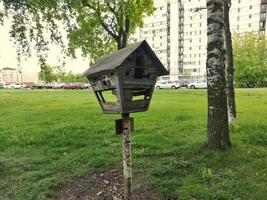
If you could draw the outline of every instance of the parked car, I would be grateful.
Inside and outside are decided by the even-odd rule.
[[[70,84],[67,84],[62,87],[65,89],[84,89],[88,88],[88,85],[80,83],[74,83]]]
[[[194,89],[200,89],[203,88],[201,89],[207,88],[207,81],[205,80],[199,80],[188,84],[187,88]]]
[[[12,89],[20,89],[24,86],[22,84],[18,83],[13,83],[8,86],[8,87]]]
[[[9,87],[10,89],[10,84],[8,83],[4,83],[4,88],[8,89]]]
[[[53,89],[56,85],[56,83],[47,83],[46,85],[45,83],[43,87],[46,89]]]
[[[4,83],[0,83],[0,89],[4,88]]]
[[[60,84],[55,84],[53,87],[53,89],[63,89],[65,84],[63,83],[58,83]]]
[[[158,89],[177,89],[181,87],[180,83],[176,81],[164,81],[160,82],[157,82],[155,87]]]
[[[33,85],[33,83],[27,83],[23,85],[23,88],[27,89],[31,89]]]
[[[181,86],[182,87],[186,87],[187,89],[189,82],[190,81],[179,81],[179,82]]]
[[[41,89],[45,88],[44,85],[45,84],[39,83],[35,83],[33,84],[32,84],[31,88],[34,89]]]

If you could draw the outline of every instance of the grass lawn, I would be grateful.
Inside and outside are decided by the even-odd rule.
[[[135,122],[135,131],[133,135],[133,170],[134,179],[142,180],[154,190],[171,199],[227,199],[262,200],[267,199],[267,90],[237,90],[237,99],[238,123],[231,127],[231,136],[233,148],[225,152],[209,151],[203,148],[203,144],[206,138],[206,121],[207,111],[206,92],[202,90],[161,90],[155,92],[149,112],[134,114]],[[0,200],[27,200],[54,199],[57,188],[71,181],[76,177],[97,169],[108,169],[112,167],[122,168],[122,159],[121,136],[115,135],[114,126],[114,120],[119,118],[119,115],[103,115],[94,95],[89,91],[34,91],[0,90]]]

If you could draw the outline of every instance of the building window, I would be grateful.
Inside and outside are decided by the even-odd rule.
[[[252,15],[249,15],[250,20],[252,17]]]
[[[238,22],[240,20],[240,16],[238,16],[237,19]]]
[[[252,6],[248,7],[251,9],[252,9]]]
[[[248,27],[251,27],[251,23],[250,24],[249,22]]]
[[[260,22],[260,28],[265,28],[265,22]]]
[[[241,10],[241,8],[238,8],[238,12],[242,11]]]

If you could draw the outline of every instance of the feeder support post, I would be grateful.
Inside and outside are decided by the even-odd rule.
[[[132,170],[131,151],[131,128],[130,130],[131,125],[130,118],[130,114],[128,113],[126,114],[122,114],[122,123],[123,147],[123,165],[124,183],[124,200],[128,200],[129,199],[131,195],[132,183]]]

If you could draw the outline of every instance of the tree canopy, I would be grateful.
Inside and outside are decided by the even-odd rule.
[[[93,60],[115,49],[117,44],[117,48],[122,48],[126,46],[130,35],[134,33],[137,28],[143,26],[143,17],[152,14],[154,10],[153,4],[153,0],[64,0],[60,1],[56,0],[0,0],[0,21],[3,25],[4,18],[10,18],[12,22],[10,35],[14,40],[18,48],[17,51],[18,54],[30,55],[31,51],[30,46],[30,42],[35,42],[35,48],[40,58],[40,64],[45,64],[45,56],[42,56],[41,52],[48,51],[48,43],[53,42],[60,45],[64,48],[66,44],[63,41],[59,25],[63,25],[68,34],[68,53],[75,57],[75,49],[81,48],[85,55],[90,55],[91,59]],[[49,38],[44,37],[46,33],[49,33]]]
[[[267,40],[266,36],[252,33],[250,33],[243,35],[234,35],[234,60],[236,68],[235,77],[236,85],[239,87],[248,87],[246,88],[255,87],[267,87]]]
[[[5,20],[8,19],[11,21],[11,27],[10,35],[16,45],[17,49],[18,61],[22,55],[26,56],[30,56],[32,54],[32,50],[31,46],[33,45],[41,65],[45,65],[45,52],[48,51],[48,43],[50,42],[55,43],[62,46],[64,45],[62,39],[59,29],[57,21],[64,18],[67,20],[66,12],[62,12],[62,10],[66,10],[63,5],[59,4],[54,0],[47,0],[43,1],[37,0],[0,0],[0,21],[1,25],[4,25]],[[46,31],[49,32],[49,41],[45,33]]]

